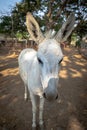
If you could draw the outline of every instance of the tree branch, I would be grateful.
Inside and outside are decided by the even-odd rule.
[[[69,0],[62,0],[64,1],[60,4],[60,8],[55,17],[55,19],[52,18],[52,8],[53,8],[52,4],[54,1],[55,0],[50,0],[49,5],[49,10],[47,16],[49,20],[47,22],[47,29],[53,28],[55,24],[55,23],[58,19],[61,14],[62,11],[66,6]]]
[[[50,0],[48,6],[48,14],[47,12],[46,17],[47,21],[46,19],[47,23],[46,22],[47,29],[50,29],[50,24],[52,21],[52,13],[53,5],[52,5],[55,0]]]

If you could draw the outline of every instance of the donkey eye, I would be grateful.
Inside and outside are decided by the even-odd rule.
[[[63,61],[63,57],[59,62],[59,64]]]
[[[39,58],[38,59],[39,63],[42,65],[43,65],[43,61]]]

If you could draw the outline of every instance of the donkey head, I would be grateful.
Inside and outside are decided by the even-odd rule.
[[[31,14],[32,13],[27,13],[26,20],[26,22],[27,28],[32,38],[36,43],[37,41],[38,47],[37,56],[37,60],[40,70],[40,74],[41,82],[43,89],[43,95],[46,99],[50,101],[58,98],[58,81],[59,77],[58,74],[60,66],[60,64],[63,58],[63,54],[60,45],[60,43],[66,41],[69,36],[71,33],[72,32],[75,20],[74,14],[72,14],[68,17],[67,21],[63,24],[62,28],[59,30],[55,36],[53,36],[53,34],[51,30],[49,31],[44,35],[42,33],[38,24],[34,18]]]

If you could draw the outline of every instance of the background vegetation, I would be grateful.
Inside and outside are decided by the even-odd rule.
[[[74,36],[78,36],[79,35],[81,39],[86,33],[87,35],[87,1],[85,0],[48,0],[33,0],[35,1],[29,0],[21,0],[21,2],[20,3],[16,3],[16,7],[15,5],[11,10],[11,14],[9,15],[4,15],[0,17],[0,34],[3,34],[8,35],[12,37],[21,38],[28,38],[28,33],[26,28],[25,21],[26,13],[29,11],[34,15],[39,23],[41,28],[43,32],[49,29],[53,29],[57,32],[62,25],[62,24],[66,19],[71,12],[74,12],[75,14],[76,19],[75,24],[75,28],[73,32],[77,34]]]

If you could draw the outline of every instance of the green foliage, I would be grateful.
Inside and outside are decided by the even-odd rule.
[[[16,34],[17,39],[20,39],[18,40],[22,39],[22,33],[18,32]]]
[[[81,40],[77,33],[73,33],[71,37],[71,41],[74,43],[75,47],[80,47],[81,45]]]
[[[71,39],[73,41],[77,41],[77,34],[75,33],[73,33]]]
[[[3,16],[2,18],[1,16],[0,29],[0,33],[9,34],[11,34],[12,27],[11,24],[11,17],[9,16]]]
[[[76,42],[76,47],[81,47],[81,42],[82,41],[78,40]]]
[[[76,31],[77,33],[81,38],[87,34],[87,19],[86,21],[82,20],[81,21],[77,26]]]
[[[24,32],[20,33],[22,32],[17,32],[15,36],[16,38],[20,40],[23,39],[28,39],[29,37],[29,36],[28,32]]]
[[[76,22],[77,26],[75,28],[74,32],[78,34],[81,37],[87,33],[87,19],[86,15],[87,9],[87,4],[86,0],[82,1],[76,0],[64,0],[69,2],[67,3],[69,4],[63,4],[64,1],[62,0],[49,0],[51,1],[45,0],[33,0],[35,1],[29,0],[21,0],[21,2],[16,4],[16,6],[12,8],[11,15],[12,16],[2,16],[0,19],[0,33],[4,33],[10,35],[12,35],[14,37],[24,38],[28,38],[28,34],[27,29],[25,23],[26,14],[29,10],[32,13],[37,20],[40,25],[40,26],[42,29],[43,32],[49,28],[54,28],[56,32],[57,31],[59,30],[63,23],[71,12],[74,12],[76,17]],[[60,10],[60,14],[58,16],[58,13]],[[73,38],[75,38],[74,36]]]

